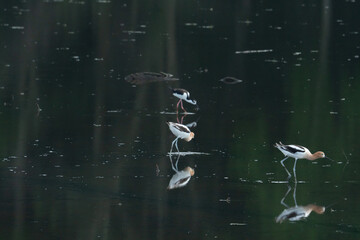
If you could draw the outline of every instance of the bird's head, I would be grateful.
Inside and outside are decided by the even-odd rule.
[[[308,204],[310,205],[305,206],[318,214],[323,214],[325,211],[325,207],[316,205],[314,204]]]
[[[191,176],[193,176],[195,172],[194,173],[194,169],[190,167],[186,167],[185,170],[186,171],[188,171],[189,172]]]
[[[194,138],[195,134],[192,132],[190,132],[190,134],[188,138],[186,138],[184,139],[188,142],[192,140]]]
[[[317,157],[315,159],[321,158],[325,158],[326,157],[324,152],[320,151],[319,151],[313,154],[315,155],[313,156]]]

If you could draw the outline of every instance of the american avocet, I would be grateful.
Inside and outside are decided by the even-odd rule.
[[[316,159],[321,158],[325,158],[325,156],[324,152],[320,151],[316,152],[313,154],[305,147],[297,145],[285,145],[280,142],[273,145],[277,148],[286,156],[281,162],[282,166],[284,167],[288,175],[288,179],[292,178],[290,173],[287,169],[284,164],[284,161],[289,157],[291,157],[295,159],[293,170],[294,176],[296,182],[296,164],[298,159],[316,160]]]
[[[179,150],[177,144],[178,138],[183,139],[188,142],[192,140],[190,139],[193,139],[195,134],[193,132],[192,133],[188,127],[182,124],[171,122],[167,122],[168,126],[171,131],[176,137],[171,146],[170,155],[171,155],[174,143],[179,153]]]
[[[313,211],[319,214],[320,214],[324,213],[326,208],[322,206],[320,206],[313,204],[309,204],[305,206],[299,206],[297,205],[296,196],[296,190],[297,184],[295,183],[293,196],[295,205],[294,207],[290,207],[286,204],[284,202],[285,199],[291,190],[292,189],[289,184],[288,186],[288,190],[284,196],[281,201],[281,204],[285,206],[287,208],[283,210],[283,211],[276,219],[276,223],[281,223],[286,220],[293,221],[298,221],[307,218],[310,214]]]
[[[285,209],[283,211],[276,219],[276,223],[281,223],[285,220],[294,221],[298,221],[304,219],[308,217],[312,211],[316,212],[318,214],[323,214],[325,211],[325,207],[316,205],[314,204],[309,204],[305,206],[297,206]]]
[[[196,105],[197,105],[197,101],[195,100],[190,99],[190,94],[187,90],[179,88],[170,88],[172,91],[173,96],[174,96],[180,99],[177,104],[177,112],[178,110],[179,105],[181,102],[181,107],[186,114],[187,111],[183,108],[183,104],[182,100],[183,100],[191,104]]]
[[[167,189],[171,190],[172,189],[183,187],[188,184],[188,183],[195,172],[191,167],[187,167],[182,170],[183,171],[178,171],[178,167],[177,167],[180,156],[179,154],[175,165],[175,167],[172,160],[171,155],[169,155],[172,168],[175,172],[175,173],[170,180],[169,184],[167,188]]]
[[[167,189],[171,190],[172,189],[183,187],[188,184],[188,183],[195,172],[193,171],[195,170],[190,167],[187,167],[181,171],[177,171],[172,177],[167,188]]]

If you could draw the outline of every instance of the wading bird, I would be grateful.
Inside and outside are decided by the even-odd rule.
[[[285,145],[280,142],[273,145],[277,148],[286,156],[282,161],[281,159],[281,164],[285,169],[288,175],[288,179],[292,178],[290,173],[285,166],[284,163],[285,160],[290,157],[294,158],[295,160],[293,168],[294,178],[295,176],[295,182],[297,181],[296,176],[296,164],[298,159],[317,160],[315,159],[321,158],[325,158],[325,156],[324,152],[320,151],[316,152],[313,154],[305,147],[297,145]]]
[[[179,105],[181,102],[181,107],[185,113],[188,112],[184,109],[182,100],[183,100],[191,104],[196,105],[197,105],[197,101],[190,98],[190,94],[187,90],[179,88],[170,88],[172,92],[173,96],[174,96],[180,99],[179,100],[177,104],[177,112],[178,110]]]
[[[290,207],[286,204],[284,202],[285,199],[291,190],[290,184],[288,187],[288,190],[285,195],[281,200],[281,204],[286,207],[278,217],[277,215],[276,221],[277,223],[281,223],[286,220],[293,222],[302,220],[308,217],[312,211],[316,212],[318,214],[322,214],[324,213],[326,208],[324,206],[320,206],[313,204],[309,204],[305,206],[298,206],[296,200],[296,184],[295,182],[294,192],[293,196],[295,205],[294,207]]]
[[[189,167],[184,168],[183,170],[179,171],[177,166],[180,156],[179,154],[178,157],[175,165],[174,165],[172,160],[171,155],[169,155],[172,168],[175,172],[175,173],[170,180],[169,184],[167,188],[169,190],[186,186],[195,172],[193,168]]]
[[[171,122],[167,122],[168,125],[170,130],[176,137],[171,146],[170,155],[172,154],[173,145],[175,144],[177,150],[179,151],[177,143],[179,138],[182,139],[183,139],[188,142],[192,140],[190,139],[193,139],[195,134],[193,132],[192,133],[188,127],[182,124]]]

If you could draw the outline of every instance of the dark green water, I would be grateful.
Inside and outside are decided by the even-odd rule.
[[[0,3],[0,224],[0,239],[287,239],[356,239],[360,238],[359,185],[360,81],[360,9],[357,1],[256,1],[192,1],[188,0],[134,1],[60,1],[9,1]],[[304,145],[312,151],[323,150],[334,162],[324,158],[313,162],[299,160],[297,166],[296,200],[298,205],[314,204],[327,207],[324,214],[313,213],[304,221],[276,223],[275,218],[286,208],[280,203],[288,189],[286,172],[280,164],[283,154],[272,146],[277,141]],[[184,117],[184,123],[197,121],[192,142],[179,141],[179,150],[206,154],[192,154],[180,157],[179,170],[189,166],[195,169],[195,174],[183,189],[166,190],[173,172],[168,155],[173,137],[165,121],[177,122],[175,112],[177,100],[169,92],[168,86],[188,89],[199,104],[199,111],[185,102],[184,107],[192,113]],[[128,84],[124,79],[128,74],[145,71],[170,73],[181,80],[174,82],[156,82],[139,85]],[[293,194],[296,185],[290,180],[291,191],[284,201],[289,206],[295,206]],[[219,80],[225,77],[234,77],[243,81],[236,84],[227,84]],[[293,159],[284,162],[292,170]]]

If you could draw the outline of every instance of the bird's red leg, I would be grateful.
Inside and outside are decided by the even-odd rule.
[[[183,107],[183,103],[181,99],[181,107],[186,114],[187,112]]]
[[[177,111],[178,113],[178,108],[181,101],[181,99],[180,99],[177,104]]]
[[[181,117],[181,121],[180,124],[183,124],[183,120],[186,115],[187,115],[185,111],[185,114]]]

